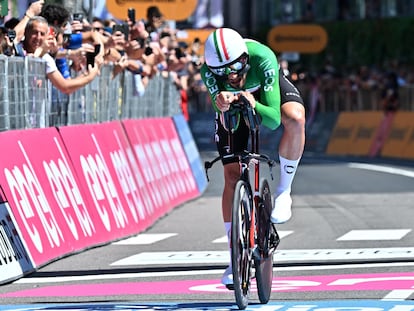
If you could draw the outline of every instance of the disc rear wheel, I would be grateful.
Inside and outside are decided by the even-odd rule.
[[[268,302],[271,294],[273,275],[273,253],[274,249],[270,245],[270,239],[273,237],[274,233],[273,227],[270,221],[270,217],[272,210],[272,202],[270,188],[266,179],[262,179],[260,182],[260,188],[259,196],[260,194],[259,206],[256,210],[257,216],[257,239],[258,249],[256,249],[254,262],[255,264],[255,272],[259,301],[263,304]]]

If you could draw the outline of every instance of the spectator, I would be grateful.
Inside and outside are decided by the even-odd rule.
[[[14,38],[12,33],[14,30],[6,28],[7,27],[1,27],[0,34],[0,53],[9,56],[15,55],[14,42],[13,44]]]
[[[57,68],[64,78],[67,79],[71,78],[71,74],[69,60],[63,48],[63,32],[61,28],[70,20],[70,12],[61,5],[53,4],[48,4],[43,7],[39,15],[45,18],[50,26],[54,28],[55,36],[57,44],[51,48],[49,52],[55,59]],[[49,125],[61,125],[59,124],[67,125],[69,102],[69,95],[60,91],[52,84],[51,107],[51,117],[49,121]]]
[[[92,21],[92,29],[93,31],[97,31],[104,35],[104,21],[97,17],[94,17]]]
[[[38,1],[32,2],[26,11],[24,15],[17,25],[13,28],[16,32],[16,39],[18,43],[22,40],[25,30],[26,25],[29,19],[40,14],[41,11],[44,4],[44,0],[40,0]]]
[[[159,41],[159,36],[164,26],[165,28],[165,23],[161,12],[157,6],[150,6],[147,10],[147,21],[145,25],[145,28],[149,35],[152,41]]]
[[[385,82],[381,94],[382,107],[385,113],[387,114],[388,113],[397,111],[399,107],[399,96],[398,89],[399,87],[397,74],[394,72],[390,72],[384,77]]]
[[[51,49],[56,48],[57,44],[54,34],[50,33],[48,24],[46,19],[40,16],[33,16],[27,23],[24,33],[23,47],[26,55],[40,57],[46,62],[46,75],[47,77],[57,89],[66,94],[69,94],[75,91],[89,83],[96,77],[99,72],[99,68],[103,61],[102,55],[98,55],[95,59],[95,63],[94,66],[90,65],[88,67],[83,73],[83,74],[72,79],[65,79],[57,68],[55,61],[49,53]]]
[[[47,4],[42,7],[41,13],[40,11],[39,15],[43,17],[48,21],[49,25],[51,25],[57,27],[63,27],[69,20],[71,16],[68,10],[62,6],[57,4]]]

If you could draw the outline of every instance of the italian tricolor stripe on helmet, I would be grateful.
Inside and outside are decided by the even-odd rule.
[[[214,32],[214,42],[217,54],[219,58],[219,61],[222,62],[224,61],[223,56],[227,62],[228,59],[229,61],[229,56],[228,51],[225,44],[224,39],[223,28],[219,29]]]

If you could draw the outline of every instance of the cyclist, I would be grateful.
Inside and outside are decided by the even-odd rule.
[[[215,139],[218,151],[221,156],[224,169],[224,187],[222,197],[222,211],[225,228],[228,238],[231,226],[231,211],[235,185],[240,175],[238,158],[224,157],[229,153],[228,134],[222,122],[222,113],[228,110],[232,102],[237,101],[240,95],[246,97],[252,107],[256,109],[263,125],[273,130],[283,124],[284,130],[279,146],[280,174],[279,183],[274,195],[275,202],[271,217],[272,223],[283,223],[291,219],[291,186],[300,160],[303,152],[305,140],[305,113],[304,104],[299,92],[284,75],[272,50],[268,47],[256,41],[242,38],[240,34],[231,28],[218,28],[209,35],[205,43],[205,62],[201,69],[202,79],[207,88],[214,108],[216,112],[215,129]],[[236,153],[247,149],[249,132],[245,123],[241,121],[235,133],[233,148]],[[232,284],[232,269],[231,264],[223,274],[222,283],[226,285]]]

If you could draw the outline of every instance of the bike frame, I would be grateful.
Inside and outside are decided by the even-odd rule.
[[[272,205],[269,196],[270,191],[267,180],[260,177],[260,162],[267,162],[270,169],[270,175],[273,180],[272,169],[275,162],[265,155],[259,154],[259,130],[260,120],[248,101],[243,96],[240,102],[232,104],[232,108],[224,114],[223,126],[227,129],[230,153],[224,156],[230,158],[237,157],[240,165],[240,178],[236,185],[236,191],[244,187],[247,194],[245,200],[248,200],[249,208],[245,210],[245,223],[247,227],[243,229],[245,240],[245,246],[237,246],[238,251],[242,250],[241,254],[242,266],[242,270],[237,270],[236,275],[237,281],[242,274],[242,284],[238,280],[236,287],[228,289],[234,289],[236,294],[236,301],[240,309],[247,308],[251,276],[246,276],[246,272],[250,273],[253,263],[256,269],[256,277],[260,303],[268,303],[271,291],[272,264],[274,260],[268,261],[268,255],[273,253],[279,241],[276,229],[269,219]],[[234,153],[234,133],[237,129],[237,124],[241,122],[240,118],[244,119],[249,129],[249,150]],[[235,212],[235,204],[240,204],[240,191],[235,193],[233,201],[233,217],[237,217],[236,222],[232,223],[232,242],[236,243],[233,238],[238,239],[239,234],[235,233],[238,229],[240,219]],[[211,162],[205,162],[206,176],[208,169],[222,157],[218,156]],[[251,165],[254,170],[254,174],[250,173]],[[237,251],[232,247],[232,255]],[[236,268],[235,261],[232,268]],[[270,246],[268,241],[273,241]],[[263,194],[267,194],[265,200]],[[266,214],[263,219],[263,212]],[[269,229],[268,225],[274,228]],[[268,189],[264,192],[263,189]]]

